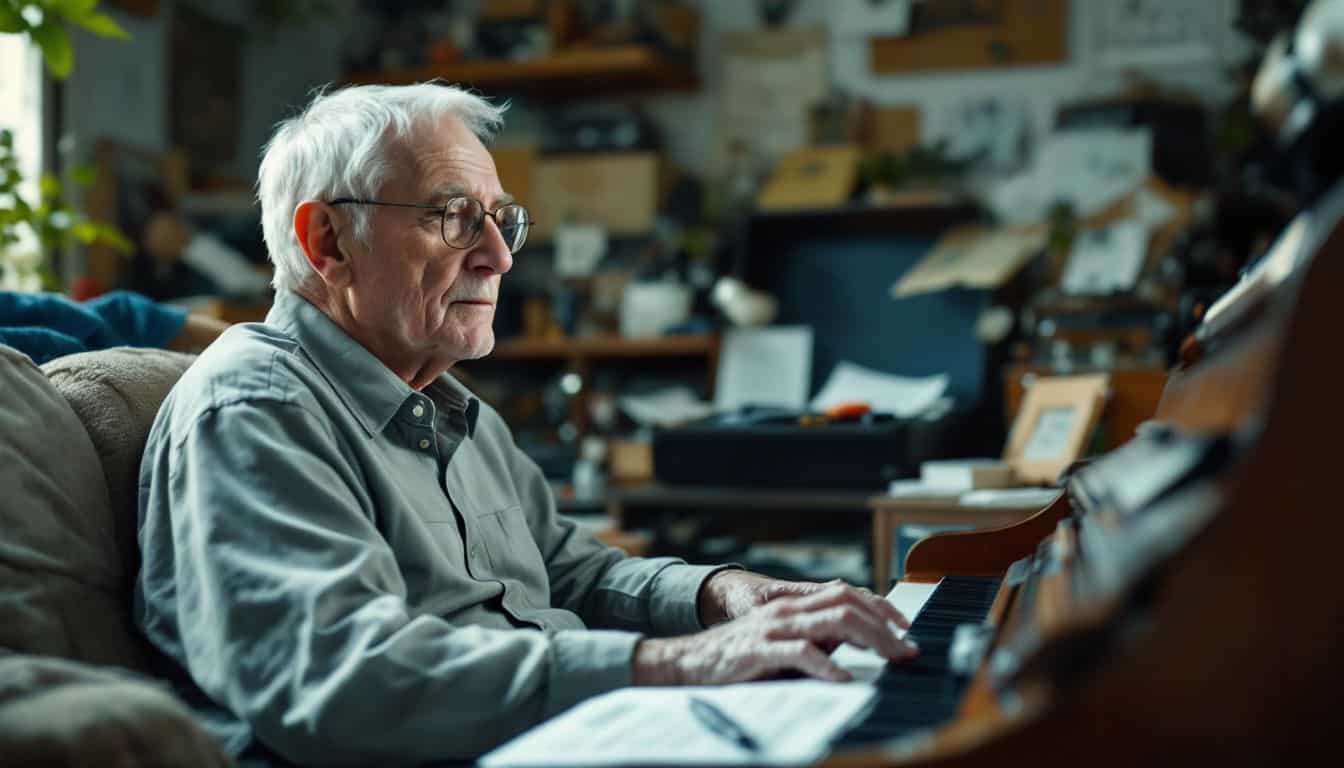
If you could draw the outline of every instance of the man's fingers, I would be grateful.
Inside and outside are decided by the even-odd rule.
[[[853,679],[850,673],[833,662],[828,656],[809,641],[802,639],[772,643],[765,660],[771,672],[795,669],[815,678],[836,682],[847,682]]]
[[[825,588],[812,594],[790,600],[781,608],[784,615],[813,612],[841,605],[852,605],[894,624],[903,629],[909,629],[910,621],[889,602],[868,590],[839,583],[824,585]]]
[[[895,624],[902,629],[909,629],[910,625],[910,620],[896,608],[893,604],[883,597],[870,593],[867,597],[878,612],[886,618],[886,620]]]
[[[913,646],[897,638],[885,620],[858,606],[843,604],[817,611],[794,615],[782,620],[771,634],[774,638],[797,637],[804,638],[816,644],[823,644],[835,641],[848,642],[858,646],[870,648],[890,659],[902,659],[913,654]]]

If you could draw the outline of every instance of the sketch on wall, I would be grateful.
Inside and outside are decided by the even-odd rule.
[[[1227,28],[1234,10],[1231,0],[1115,0],[1092,5],[1091,48],[1099,65],[1108,68],[1123,68],[1177,64],[1204,64],[1216,61],[1219,56],[1221,31]]]

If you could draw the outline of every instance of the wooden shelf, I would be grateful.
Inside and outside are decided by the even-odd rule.
[[[490,90],[526,92],[543,99],[559,99],[638,90],[693,90],[699,86],[699,79],[691,68],[668,57],[655,49],[638,45],[563,49],[544,57],[521,61],[492,60],[464,62],[442,67],[349,73],[345,79],[352,84],[405,84],[438,78],[450,83]]]
[[[582,358],[594,359],[601,358],[678,357],[710,356],[717,353],[718,337],[711,334],[677,335],[645,339],[629,339],[617,336],[599,336],[553,340],[545,339],[513,338],[500,341],[493,352],[481,360],[531,360]]]

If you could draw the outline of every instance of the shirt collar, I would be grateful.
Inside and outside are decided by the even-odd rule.
[[[292,291],[280,290],[266,318],[266,323],[282,330],[296,341],[370,435],[380,434],[409,397],[417,395],[413,389],[324,313],[302,296]],[[426,387],[425,393],[443,407],[465,412],[468,436],[473,434],[480,403],[461,383],[448,374],[444,374]]]

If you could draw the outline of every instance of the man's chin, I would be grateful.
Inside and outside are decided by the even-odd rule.
[[[491,353],[495,346],[495,338],[492,329],[486,329],[483,335],[476,338],[471,339],[464,349],[465,354],[460,358],[463,360],[470,360],[483,358]]]

